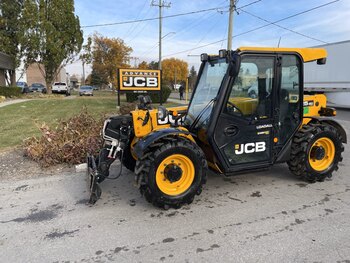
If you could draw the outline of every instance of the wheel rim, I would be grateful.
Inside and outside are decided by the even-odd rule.
[[[168,195],[173,196],[179,195],[183,193],[189,189],[194,179],[195,175],[195,169],[193,163],[187,156],[180,154],[175,154],[167,157],[160,163],[157,169],[156,174],[156,182],[159,189],[164,193]]]
[[[309,162],[311,167],[316,171],[322,171],[326,170],[330,167],[334,160],[335,154],[335,146],[332,140],[326,137],[321,137],[323,138],[320,138],[315,141],[310,149],[309,154]]]
[[[134,137],[130,145],[130,150],[131,154],[134,159],[135,160],[137,160],[138,159],[134,151],[134,147],[137,142],[138,142],[137,137]]]

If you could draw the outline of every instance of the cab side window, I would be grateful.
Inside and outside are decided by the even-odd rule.
[[[274,57],[258,56],[243,56],[241,62],[240,71],[233,84],[230,95],[226,104],[225,112],[231,115],[240,116],[249,119],[263,119],[271,116],[272,95],[272,91],[274,80],[274,69],[275,61]]]
[[[301,63],[299,59],[296,55],[282,55],[282,63],[281,86],[279,91],[280,111],[279,120],[280,132],[280,136],[279,143],[284,144],[298,126],[301,118],[300,113],[300,79],[300,71]]]

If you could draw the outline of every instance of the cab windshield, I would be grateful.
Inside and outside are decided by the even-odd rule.
[[[221,58],[214,60],[205,62],[198,84],[193,95],[192,100],[189,106],[185,122],[185,124],[193,128],[198,128],[206,125],[208,121],[212,111],[219,89],[227,71],[228,65],[225,58]]]

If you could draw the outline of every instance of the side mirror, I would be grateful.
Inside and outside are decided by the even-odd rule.
[[[201,61],[201,62],[205,62],[208,61],[209,56],[207,55],[209,54],[204,53],[200,55]]]
[[[139,105],[138,103],[138,108],[144,110],[150,109],[150,106],[152,102],[150,96],[146,95],[147,96],[140,95],[139,97],[138,95]]]
[[[322,59],[318,59],[317,62],[318,65],[322,65],[326,64],[326,58],[320,58]]]
[[[159,106],[158,109],[158,119],[161,119],[159,120],[164,121],[168,114],[166,108],[162,106]]]

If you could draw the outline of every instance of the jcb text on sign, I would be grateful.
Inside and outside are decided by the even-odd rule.
[[[129,91],[140,90],[151,91],[155,91],[160,90],[161,84],[160,70],[150,70],[128,69],[119,69],[119,80],[120,90]]]

